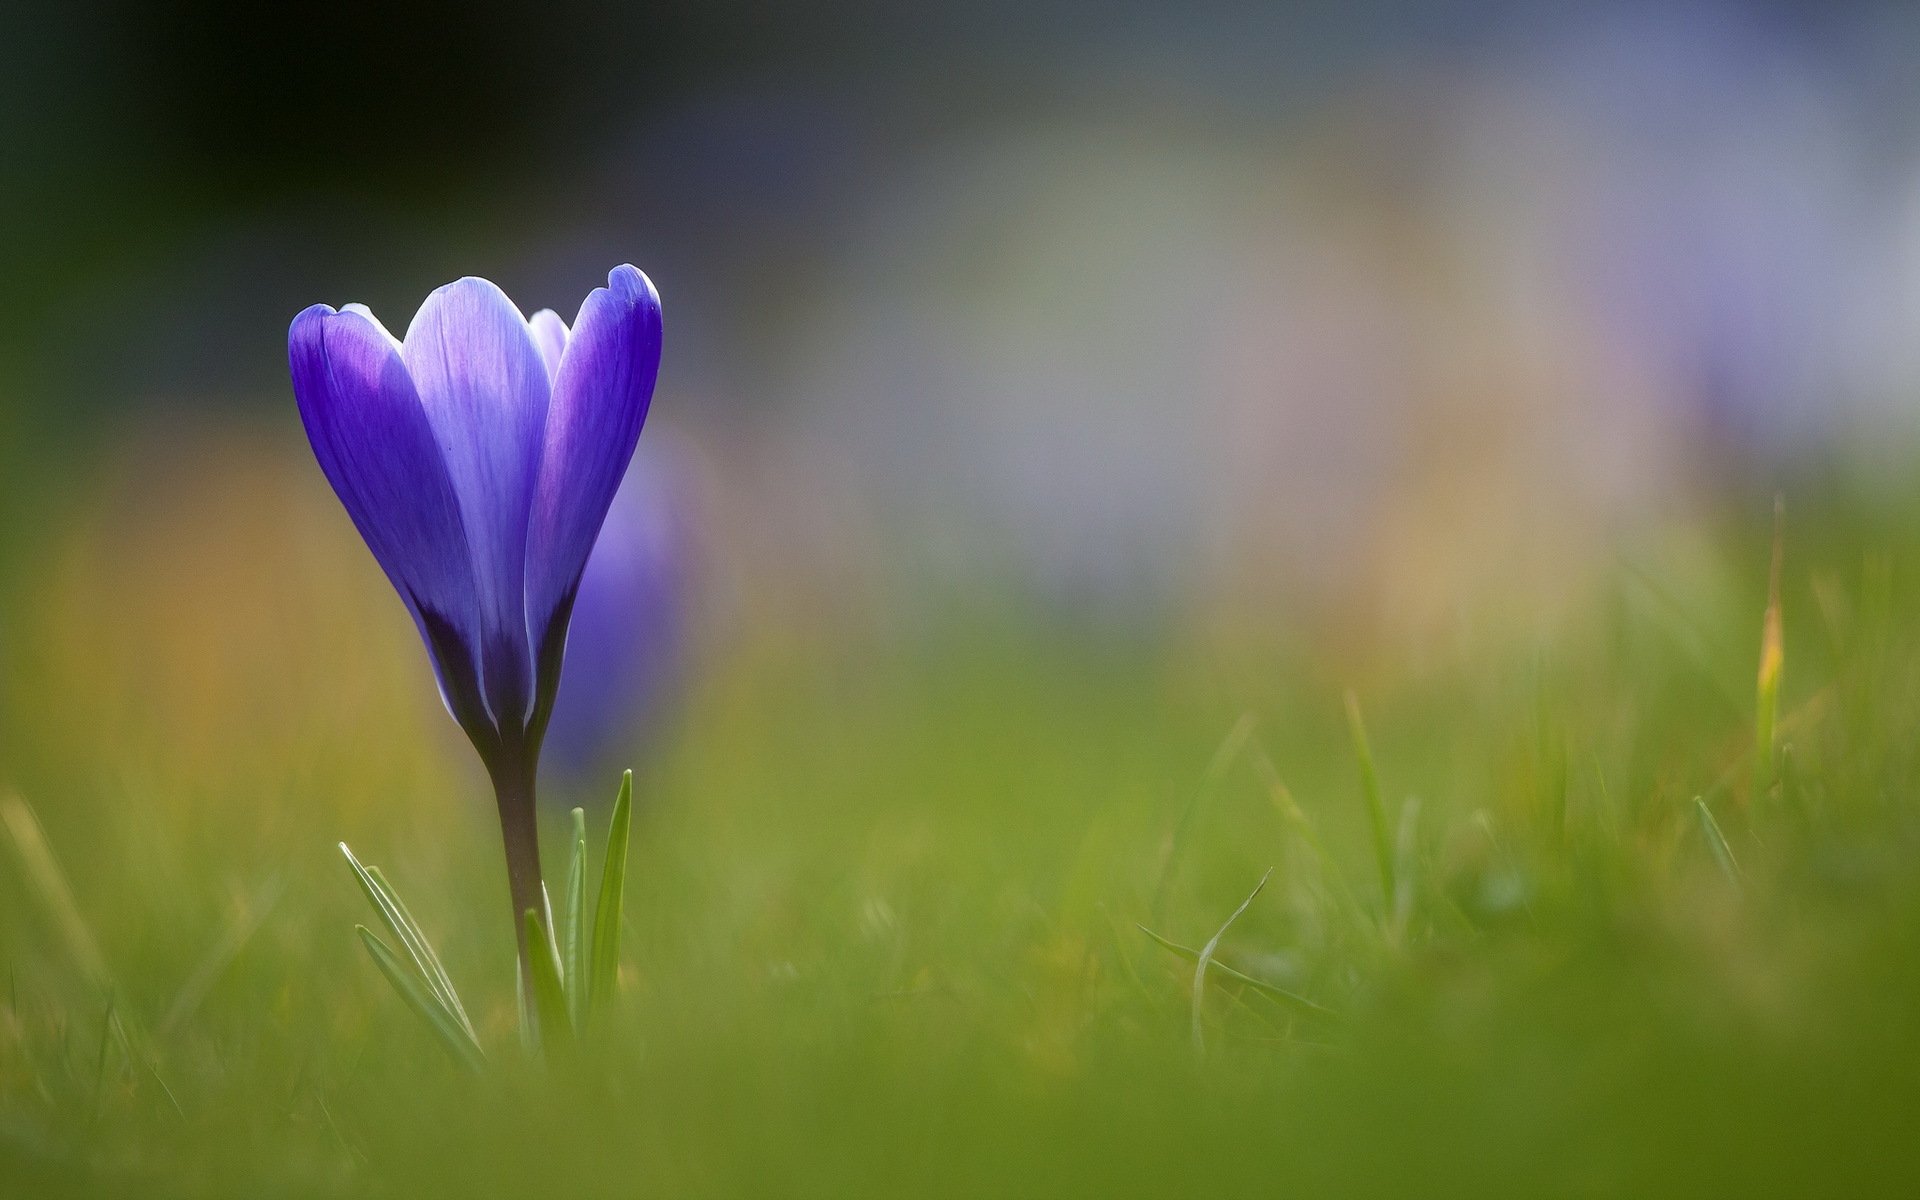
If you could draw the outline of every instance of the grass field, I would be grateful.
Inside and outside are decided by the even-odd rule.
[[[0,831],[0,1176],[6,1196],[1914,1195],[1920,1178],[1920,515],[1834,486],[1789,498],[1780,584],[1785,679],[1770,734],[1759,677],[1771,538],[1764,500],[1688,538],[1623,550],[1602,584],[1539,633],[1472,624],[1403,658],[1344,661],[1287,629],[1224,636],[1188,620],[1122,635],[1005,609],[925,614],[903,631],[759,637],[710,658],[674,729],[638,769],[620,1005],[581,1052],[542,1066],[518,1052],[504,875],[483,783],[435,705],[412,630],[322,497],[187,510],[177,521],[100,509],[7,568],[6,828]],[[333,843],[383,866],[439,945],[491,1058],[478,1076],[456,1065],[386,987],[351,934],[369,915]],[[616,778],[580,799],[600,827]],[[1192,952],[1219,938],[1208,972],[1144,930]],[[1349,692],[1371,753],[1356,750]]]

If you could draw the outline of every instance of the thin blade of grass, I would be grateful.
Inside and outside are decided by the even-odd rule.
[[[1694,803],[1705,837],[1716,862],[1729,881],[1737,886],[1740,882],[1740,870],[1725,836],[1702,797],[1695,796]]]
[[[109,1001],[121,993],[79,909],[69,882],[30,804],[15,792],[0,794],[0,827],[5,828],[32,893],[61,943],[87,985]],[[178,1115],[184,1119],[184,1111],[159,1071],[149,1035],[138,1020],[115,1005],[108,1020],[124,1054],[146,1072]]]
[[[116,990],[102,954],[78,908],[74,895],[40,824],[28,803],[17,792],[0,796],[0,825],[4,825],[33,894],[37,897],[55,933],[87,982],[103,995],[112,995]]]
[[[427,940],[383,877],[361,863],[346,844],[341,842],[339,847],[371,903],[388,929],[399,942],[412,960],[428,990],[450,1017],[471,1030],[451,984]]]
[[[1273,874],[1270,867],[1255,887],[1206,943],[1197,957],[1192,990],[1191,1031],[1196,1052],[1201,1054],[1205,1050],[1203,1024],[1206,975],[1214,954],[1221,939],[1232,925],[1245,912],[1264,889]]]
[[[456,1060],[477,1071],[484,1062],[484,1055],[476,1041],[406,968],[396,953],[365,925],[356,925],[355,930],[375,963],[395,990],[415,1013],[425,1020]]]
[[[516,1012],[516,1025],[522,1050],[530,1056],[538,1052],[539,1040],[533,1016],[527,1005],[528,983],[525,967],[516,958],[514,991]]]
[[[576,806],[571,812],[573,846],[564,899],[563,943],[563,981],[567,996],[570,1021],[576,1031],[584,1028],[589,1004],[590,986],[587,962],[588,936],[585,926],[585,887],[587,840],[584,810]]]
[[[1385,909],[1390,914],[1395,901],[1396,885],[1393,844],[1374,761],[1357,696],[1350,690],[1346,696],[1346,710],[1353,749],[1358,762],[1376,859],[1381,878]]]
[[[633,780],[632,771],[624,772],[611,817],[600,889],[595,913],[591,954],[591,992],[590,1009],[601,1009],[611,1002],[617,981],[624,883],[631,819]]]
[[[1415,899],[1416,861],[1418,824],[1421,805],[1418,796],[1410,797],[1403,803],[1395,844],[1395,889],[1393,897],[1391,931],[1396,941],[1404,937],[1411,920]]]
[[[91,1114],[89,1122],[90,1126],[98,1122],[102,1111],[105,1092],[106,1072],[109,1047],[117,1044],[113,1031],[116,1008],[116,1001],[110,997],[102,1019],[92,1097],[89,1105]]]
[[[1297,993],[1243,972],[1216,957],[1211,961],[1210,972],[1252,988],[1273,998],[1286,1001],[1329,1016],[1336,1015],[1332,1009]],[[1137,922],[1135,927],[1152,940],[1177,956],[1191,962],[1197,962],[1201,952],[1172,940]]]
[[[536,1024],[542,1048],[550,1054],[567,1043],[570,1030],[558,951],[548,925],[542,921],[539,911],[528,908],[522,916],[528,941]]]
[[[369,877],[380,889],[404,923],[426,965],[426,976],[436,995],[442,998],[452,1013],[471,1034],[473,1027],[451,980],[426,934],[379,866],[370,864],[366,869]]]

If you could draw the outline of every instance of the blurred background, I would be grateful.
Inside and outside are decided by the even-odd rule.
[[[876,635],[906,640],[954,615],[1015,611],[1096,643],[1293,644],[1346,679],[1459,636],[1541,637],[1628,548],[1684,537],[1692,522],[1838,471],[1865,488],[1905,488],[1920,400],[1920,13],[1901,3],[1392,4],[958,5],[664,3],[329,5],[323,14],[218,0],[156,4],[102,0],[0,12],[0,428],[10,725],[59,719],[131,731],[141,713],[169,754],[276,718],[308,729],[343,663],[315,660],[313,628],[331,620],[382,663],[407,641],[403,620],[309,461],[285,378],[284,328],[307,303],[366,301],[396,329],[437,284],[473,272],[566,316],[615,262],[641,264],[665,296],[669,346],[642,460],[652,497],[605,624],[633,696],[588,706],[624,715],[558,737],[582,767],[671,723],[678,692],[742,647]],[[388,683],[415,703],[430,690],[412,657]],[[47,679],[97,681],[99,694],[48,695]]]
[[[1903,4],[1113,4],[1094,15],[1067,4],[591,4],[333,4],[323,16],[224,1],[103,3],[7,6],[0,23],[0,402],[9,587],[0,654],[78,658],[59,677],[108,681],[70,705],[76,722],[164,711],[167,750],[275,712],[306,724],[341,662],[312,660],[316,621],[386,630],[381,662],[406,631],[308,458],[285,379],[284,327],[307,303],[365,301],[398,329],[432,286],[468,272],[496,279],[526,308],[572,309],[614,262],[639,263],[666,298],[668,351],[647,440],[653,521],[610,624],[645,683],[617,737],[667,722],[693,665],[758,644],[912,637],[953,615],[1015,611],[1095,642],[1298,643],[1348,677],[1467,632],[1539,637],[1627,550],[1836,471],[1867,488],[1903,489],[1920,407],[1920,14]],[[66,711],[45,694],[8,696],[12,725]],[[416,700],[427,680],[412,660],[393,683]],[[591,761],[614,733],[565,738]],[[642,646],[618,612],[652,612]]]
[[[669,3],[330,5],[323,15],[219,0],[99,3],[7,6],[0,24],[0,423],[8,587],[0,654],[79,657],[55,675],[108,681],[70,706],[85,724],[166,703],[165,742],[230,738],[234,721],[312,721],[315,621],[405,642],[402,620],[308,460],[285,377],[284,327],[307,303],[365,301],[398,329],[430,288],[467,272],[494,278],[528,310],[573,307],[615,262],[641,264],[665,296],[669,347],[642,460],[653,497],[605,633],[634,688],[617,727],[563,735],[583,765],[671,722],[677,694],[721,653],[855,635],[908,639],[953,615],[1015,611],[1096,643],[1294,644],[1346,679],[1460,636],[1541,637],[1627,549],[1685,537],[1693,522],[1837,472],[1866,489],[1903,489],[1920,411],[1920,13],[1901,3],[1390,4],[956,5]],[[7,697],[13,724],[66,711],[42,683]],[[426,678],[412,661],[393,684],[417,700]],[[196,687],[233,705],[185,706]]]
[[[707,516],[740,565],[796,606],[851,594],[907,606],[990,580],[1052,605],[1121,622],[1214,603],[1269,616],[1275,603],[1391,626],[1432,622],[1486,579],[1528,600],[1551,599],[1599,544],[1734,480],[1773,482],[1815,460],[1880,457],[1913,426],[1920,268],[1920,19],[1904,4],[1142,4],[809,5],[560,3],[530,14],[508,4],[330,5],[323,18],[229,1],[100,3],[8,6],[0,31],[0,387],[15,474],[65,476],[112,453],[217,471],[300,453],[282,361],[286,321],[308,302],[364,300],[399,327],[431,286],[468,272],[496,279],[527,308],[572,308],[614,261],[642,264],[668,300],[672,337],[656,415],[718,491]],[[253,453],[220,453],[196,434],[244,425],[263,439]]]

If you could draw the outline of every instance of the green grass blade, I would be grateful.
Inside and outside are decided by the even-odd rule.
[[[1254,888],[1207,942],[1197,957],[1192,988],[1191,1033],[1196,1052],[1205,1052],[1203,1023],[1206,976],[1214,954],[1221,939],[1232,925],[1250,906],[1265,888],[1273,873],[1270,867]]]
[[[1210,974],[1230,979],[1276,999],[1287,1001],[1326,1015],[1336,1015],[1333,1010],[1304,996],[1243,972],[1216,957],[1210,962]],[[1174,941],[1137,922],[1135,927],[1152,940],[1174,954],[1190,962],[1197,962],[1201,952]]]
[[[368,898],[389,930],[407,952],[429,991],[445,1011],[471,1033],[471,1026],[446,975],[430,945],[383,877],[361,863],[345,843],[338,844]]]
[[[1393,842],[1372,754],[1357,696],[1350,691],[1345,698],[1350,735],[1360,770],[1364,796],[1366,802],[1373,845],[1382,883],[1385,911],[1392,912],[1397,890]]]
[[[115,1000],[110,997],[102,1019],[92,1093],[89,1107],[92,1121],[98,1121],[104,1100],[109,1048],[118,1044],[113,1032],[116,1012]]]
[[[0,796],[0,826],[6,830],[26,880],[56,936],[87,983],[105,997],[118,991],[90,929],[81,915],[71,887],[34,812],[24,798],[12,792]]]
[[[1718,865],[1729,881],[1737,885],[1740,881],[1740,869],[1725,836],[1702,797],[1695,796],[1694,802],[1697,814],[1710,849]]]
[[[91,931],[80,912],[70,884],[30,804],[15,792],[0,793],[0,829],[5,829],[30,890],[54,932],[87,985],[110,1002],[121,993]],[[156,1066],[156,1055],[149,1035],[136,1017],[115,1003],[108,1020],[124,1053],[144,1070],[179,1115],[185,1114]]]
[[[514,992],[516,1012],[516,1025],[522,1050],[529,1055],[535,1054],[540,1046],[533,1016],[527,1005],[528,984],[524,966],[516,958]]]
[[[576,1030],[584,1029],[589,1003],[588,932],[585,927],[585,884],[587,849],[585,815],[583,809],[576,807],[571,812],[573,848],[563,901],[564,911],[562,942],[563,982],[566,990],[570,1020]]]
[[[528,941],[536,1024],[542,1048],[550,1053],[566,1043],[571,1034],[558,951],[550,932],[537,910],[529,909],[522,915]]]
[[[472,1036],[407,969],[396,953],[364,925],[355,925],[356,931],[377,966],[411,1009],[428,1023],[454,1057],[477,1071],[484,1062],[484,1054]]]
[[[612,813],[594,922],[591,958],[591,1009],[602,1009],[612,1000],[617,979],[623,894],[631,818],[633,782],[632,771],[624,773]]]
[[[401,919],[410,937],[410,945],[418,951],[425,963],[427,981],[434,992],[471,1034],[473,1028],[451,980],[423,929],[415,919],[379,866],[367,865],[366,870],[373,883],[379,887]]]
[[[1395,845],[1395,881],[1390,928],[1396,940],[1404,937],[1410,924],[1416,899],[1418,821],[1421,805],[1418,797],[1409,797],[1402,805]]]

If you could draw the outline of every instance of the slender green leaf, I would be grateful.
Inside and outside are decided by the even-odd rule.
[[[601,1009],[611,1002],[617,978],[623,891],[630,829],[633,783],[632,771],[624,773],[612,813],[595,916],[591,960],[591,1008]]]
[[[1390,929],[1395,939],[1403,937],[1407,930],[1413,913],[1417,872],[1417,839],[1420,802],[1418,797],[1409,797],[1402,805],[1395,846],[1396,871]]]
[[[1729,843],[1703,798],[1695,796],[1694,803],[1705,837],[1716,862],[1729,881],[1737,886],[1740,881],[1740,870]]]
[[[101,1111],[101,1106],[105,1091],[106,1071],[109,1047],[118,1044],[113,1034],[116,1001],[110,996],[102,1020],[92,1096],[90,1106],[93,1121],[98,1121]]]
[[[515,995],[517,1029],[522,1050],[531,1055],[538,1051],[539,1041],[533,1017],[527,1004],[528,984],[525,966],[516,959],[514,997]]]
[[[366,868],[370,878],[383,892],[403,921],[426,964],[428,982],[462,1024],[471,1033],[473,1028],[451,980],[423,929],[413,917],[378,865],[370,865]]]
[[[1381,877],[1386,910],[1391,913],[1396,893],[1396,878],[1393,845],[1375,766],[1357,697],[1349,691],[1346,702],[1350,735],[1359,766],[1376,859]]]
[[[356,925],[356,931],[377,966],[411,1009],[428,1023],[454,1057],[477,1071],[484,1061],[484,1055],[474,1039],[407,969],[404,963],[380,938],[364,925]]]
[[[553,955],[553,974],[561,983],[561,993],[566,993],[566,967],[561,959],[561,932],[558,925],[553,924],[553,895],[547,892],[547,881],[540,879],[540,909],[541,927],[547,931],[547,954]]]
[[[361,863],[346,844],[342,841],[339,846],[368,898],[389,930],[407,952],[429,991],[439,1002],[442,1008],[471,1035],[472,1029],[449,979],[424,935],[383,877]]]
[[[1192,988],[1191,1034],[1196,1051],[1204,1051],[1203,1016],[1206,975],[1219,942],[1234,922],[1245,912],[1264,889],[1273,873],[1270,867],[1254,888],[1207,942],[1197,957]]]
[[[558,952],[548,927],[544,925],[538,910],[527,909],[523,916],[528,943],[536,1023],[542,1048],[550,1053],[565,1044],[571,1035]]]
[[[119,994],[115,981],[76,903],[71,886],[30,804],[17,793],[0,794],[0,827],[6,831],[33,894],[75,966],[90,986],[110,1002]],[[110,1010],[109,1023],[124,1053],[147,1073],[178,1115],[186,1115],[158,1069],[151,1039],[138,1019],[115,1004]]]
[[[572,836],[572,855],[563,899],[564,911],[562,938],[563,981],[567,995],[570,1020],[575,1031],[584,1029],[590,1000],[588,957],[588,932],[585,926],[585,880],[587,864],[587,836],[584,810],[576,806],[571,812]]]
[[[1335,1015],[1333,1010],[1304,996],[1242,972],[1216,957],[1211,962],[1210,972],[1252,988],[1271,997],[1290,1002],[1327,1015]],[[1136,923],[1136,928],[1162,947],[1190,962],[1198,962],[1200,951],[1171,940],[1145,926]]]
[[[103,996],[112,996],[117,990],[98,946],[76,903],[72,889],[33,810],[24,798],[12,792],[0,796],[0,827],[6,830],[33,894],[71,960],[89,984]]]

